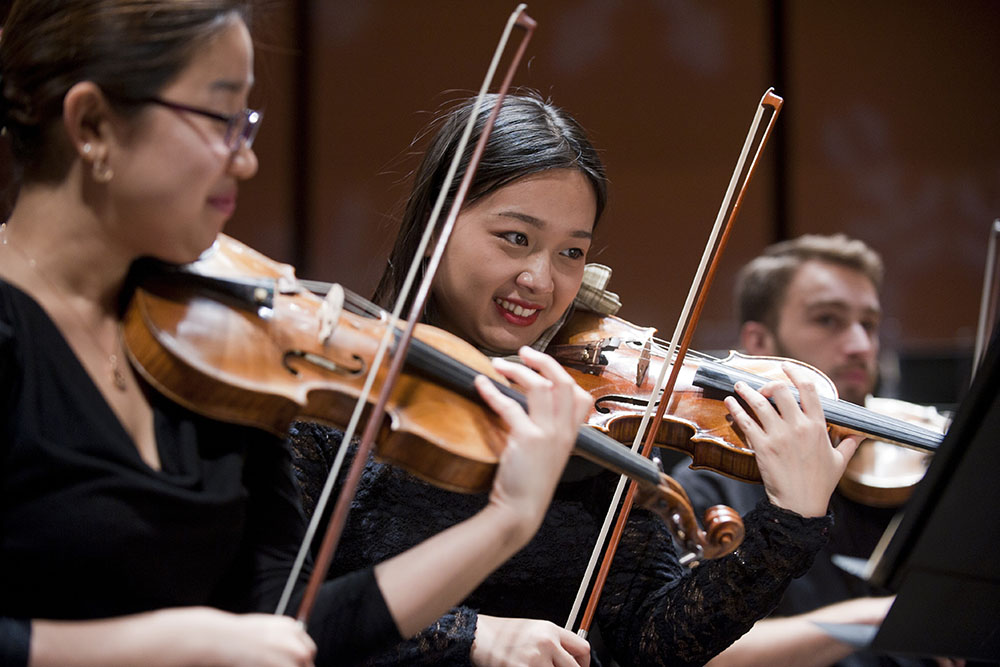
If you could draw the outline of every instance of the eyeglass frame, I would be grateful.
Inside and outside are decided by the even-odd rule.
[[[202,108],[170,101],[154,96],[134,100],[139,103],[150,103],[177,111],[188,112],[218,121],[227,123],[225,138],[226,144],[233,155],[243,147],[251,148],[263,118],[263,111],[245,108],[236,113],[229,115]],[[235,132],[241,121],[243,125],[240,132]]]

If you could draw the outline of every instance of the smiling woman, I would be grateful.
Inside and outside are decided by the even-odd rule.
[[[15,0],[0,36],[0,125],[17,161],[21,183],[12,214],[0,228],[0,579],[0,663],[7,665],[306,665],[350,662],[416,631],[467,594],[480,580],[523,545],[538,527],[587,406],[586,396],[554,361],[530,350],[522,354],[526,365],[500,365],[499,372],[527,387],[531,416],[488,384],[480,392],[511,429],[489,501],[484,510],[385,563],[360,568],[324,584],[306,629],[290,618],[273,615],[305,530],[287,449],[272,435],[213,420],[174,404],[128,367],[121,341],[122,309],[131,296],[130,267],[141,256],[177,263],[192,261],[213,242],[235,209],[239,184],[258,171],[252,143],[262,118],[246,104],[255,76],[250,3],[239,0]]]
[[[564,276],[572,273],[565,264],[578,264],[577,282],[584,271],[581,262],[589,248],[593,228],[607,203],[607,187],[603,164],[584,131],[573,118],[534,96],[508,96],[502,108],[503,113],[494,127],[456,227],[464,226],[469,234],[483,233],[468,224],[479,209],[480,202],[496,192],[500,200],[484,205],[478,216],[493,216],[490,225],[498,240],[511,246],[522,246],[524,256],[540,257],[534,237],[542,227],[553,227],[552,234],[562,233],[564,239],[547,238],[547,245],[555,243],[567,244],[557,248],[567,261],[546,257],[544,264],[556,266]],[[474,110],[472,101],[464,101],[440,117],[437,130],[414,179],[397,239],[373,299],[383,307],[395,303],[425,226],[466,123]],[[436,301],[445,291],[435,287],[427,306],[427,320],[434,322],[439,311]],[[552,194],[544,185],[559,184],[565,211],[546,201]],[[451,206],[459,185],[456,179],[447,195],[443,210]],[[516,187],[515,193],[534,194],[529,201],[502,191],[509,185]],[[481,111],[476,116],[476,134],[482,131],[487,116]],[[461,157],[460,172],[468,166],[471,148]],[[484,110],[492,107],[496,98],[491,96],[484,101]],[[480,255],[470,259],[481,269],[485,263]],[[490,292],[486,298],[511,296]],[[548,290],[547,284],[530,287]],[[501,350],[516,349],[508,343]],[[525,337],[521,345],[535,338]],[[557,308],[549,308],[548,317]],[[534,281],[534,274],[525,280]]]
[[[434,284],[433,294],[440,318],[438,325],[495,354],[513,354],[519,347],[532,344],[547,329],[558,321],[575,297],[582,279],[586,255],[591,239],[596,210],[594,190],[580,171],[573,169],[553,169],[528,176],[479,199],[460,213]]]
[[[729,644],[772,607],[791,578],[804,570],[824,541],[831,522],[826,513],[827,502],[856,443],[849,439],[832,448],[815,388],[801,386],[801,410],[785,386],[762,389],[782,407],[777,413],[760,393],[739,389],[763,427],[733,401],[728,404],[734,418],[750,436],[770,499],[746,517],[747,536],[737,555],[706,562],[688,574],[677,559],[667,527],[646,510],[631,513],[598,609],[598,624],[612,656],[619,664],[702,664]],[[524,345],[543,350],[575,306],[592,234],[606,202],[606,181],[599,155],[577,122],[565,111],[530,93],[505,97],[432,287],[423,321],[454,333],[494,355],[507,355]],[[511,562],[494,573],[463,602],[416,636],[371,660],[376,664],[586,665],[577,635],[556,625],[565,621],[618,478],[610,473],[576,473],[561,483],[539,533]],[[335,575],[390,558],[434,532],[476,513],[487,499],[443,491],[381,463],[368,461],[332,568]],[[473,113],[478,127],[463,160],[466,165],[493,100],[479,107],[470,99],[445,112],[415,177],[398,238],[375,298],[385,308],[396,298],[463,128]],[[309,506],[318,497],[342,434],[319,426],[298,423],[293,429],[292,443],[297,475]]]

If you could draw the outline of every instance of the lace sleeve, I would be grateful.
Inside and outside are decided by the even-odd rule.
[[[307,518],[313,515],[328,474],[332,466],[343,435],[341,431],[316,424],[303,422],[294,422],[290,427],[288,444],[292,457],[292,471],[299,490],[301,504]],[[345,461],[344,466],[349,465],[350,461]]]
[[[395,645],[391,649],[365,660],[364,664],[373,666],[405,664],[410,665],[470,665],[471,650],[478,618],[476,611],[468,607],[456,607],[416,635]],[[291,426],[289,443],[292,453],[293,471],[299,486],[303,506],[308,516],[312,516],[344,434],[338,430],[314,424],[298,422]],[[343,560],[334,563],[334,570],[369,566],[382,558],[370,560],[365,556],[360,542],[348,540],[342,546],[338,557]],[[386,506],[366,507],[363,500],[357,500],[363,507],[355,507],[352,515],[356,520],[366,509],[374,513],[392,508],[396,499],[395,495],[378,493],[380,487],[372,492]],[[421,487],[392,488],[397,493],[404,494],[410,506],[419,506],[428,502],[427,511],[431,511],[433,503],[414,491]],[[362,495],[386,467],[370,461],[361,482]],[[387,537],[383,557],[405,550],[409,544],[404,541],[395,542]],[[336,500],[336,491],[353,459],[355,450],[352,445],[345,458],[340,479],[332,497]],[[366,525],[357,529],[363,532],[369,524],[362,522]],[[353,525],[349,519],[348,532]]]
[[[466,607],[459,607],[452,610],[415,636],[394,646],[391,650],[366,660],[364,664],[369,667],[388,667],[402,664],[414,666],[448,665],[458,667],[471,666],[471,650],[478,616],[475,611]]]
[[[775,607],[790,580],[807,572],[816,553],[825,545],[833,522],[830,516],[808,519],[764,502],[744,518],[747,535],[742,545],[732,555],[713,561],[706,561],[692,571],[685,571],[677,562],[669,534],[656,517],[645,511],[636,511],[628,523],[601,601],[599,622],[603,634],[620,664],[665,665],[701,665],[723,650]]]

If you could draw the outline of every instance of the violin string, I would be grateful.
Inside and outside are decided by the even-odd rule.
[[[356,293],[349,290],[345,290],[346,301],[357,308],[357,314],[370,316],[376,319],[381,319],[387,316],[388,312],[367,299]]]
[[[836,418],[840,418],[854,424],[868,424],[881,435],[919,443],[932,443],[938,440],[937,434],[921,427],[889,416],[876,413],[842,400],[825,397],[820,397],[825,412]],[[344,289],[347,301],[353,305],[360,314],[381,318],[386,316],[386,311],[353,291]],[[754,373],[722,364],[726,372],[758,388],[770,380]],[[721,364],[721,360],[713,355],[694,350],[688,350],[688,356],[705,362]],[[664,340],[653,336],[651,350],[665,357],[668,347]],[[626,379],[624,373],[609,371],[616,376]],[[793,387],[793,394],[798,401],[798,393]],[[328,289],[330,284],[323,284]]]
[[[825,414],[856,427],[870,426],[875,432],[871,434],[901,440],[900,445],[917,444],[921,450],[926,450],[925,445],[934,446],[941,439],[939,434],[918,425],[872,411],[866,408],[841,399],[821,396],[820,401],[824,408]],[[725,365],[722,360],[707,353],[689,350],[688,356],[697,358],[705,362],[717,364],[719,368],[758,389],[771,380],[746,370]],[[654,344],[653,349],[665,353],[661,339],[653,337]],[[798,391],[792,386],[793,395],[799,400]]]
[[[941,439],[940,435],[916,425],[889,416],[883,415],[846,401],[820,396],[819,400],[827,420],[838,425],[847,427],[867,435],[893,441],[905,446],[914,446],[919,449],[933,449]],[[758,390],[771,380],[738,368],[731,367],[717,360],[705,360],[702,366],[710,367],[719,374],[727,378],[726,391],[733,391],[733,386],[738,379]],[[795,387],[788,387],[796,401],[800,401],[799,393]]]
[[[353,305],[355,314],[370,316],[377,318],[381,318],[386,315],[386,311],[372,302],[353,291],[341,286],[345,295],[345,304]],[[300,287],[310,292],[320,296],[325,296],[329,291],[333,287],[334,283],[312,280],[298,279],[298,283]]]

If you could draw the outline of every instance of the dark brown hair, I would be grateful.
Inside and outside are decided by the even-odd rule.
[[[788,286],[798,268],[806,261],[815,260],[838,265],[857,271],[867,277],[879,292],[883,277],[883,264],[880,255],[862,241],[838,234],[833,236],[806,235],[769,246],[763,253],[743,267],[737,276],[735,300],[741,324],[750,321],[761,322],[774,331],[777,326],[777,317]]]
[[[57,181],[64,177],[72,155],[54,130],[62,114],[62,102],[68,90],[79,81],[92,81],[105,91],[110,100],[136,100],[154,96],[183,70],[199,47],[235,19],[250,24],[251,0],[15,0],[4,24],[0,44],[0,125],[10,140],[13,156],[25,179]]]

